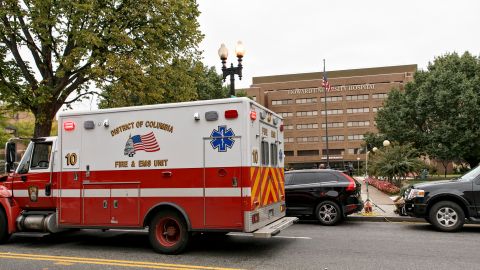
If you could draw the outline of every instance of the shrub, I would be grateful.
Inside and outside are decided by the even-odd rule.
[[[400,190],[398,187],[391,183],[387,181],[380,180],[375,178],[370,177],[365,181],[367,181],[369,185],[371,185],[375,187],[379,190],[390,195],[397,194],[401,191]]]

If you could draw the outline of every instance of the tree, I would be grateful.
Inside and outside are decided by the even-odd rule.
[[[156,78],[144,77],[141,82],[137,80],[133,81],[128,79],[106,88],[102,93],[99,105],[100,108],[106,108],[126,106],[133,106],[171,102],[187,101],[200,99],[200,100],[224,98],[228,96],[228,89],[222,86],[222,77],[217,73],[213,67],[208,68],[199,61],[192,63],[185,61],[175,61],[171,66],[162,70],[162,74],[159,78],[160,80],[153,84],[148,81],[154,81]]]
[[[176,71],[193,62],[198,60],[200,54],[197,47],[202,38],[197,20],[199,13],[195,0],[133,1],[112,0],[108,1],[89,0],[85,1],[49,0],[0,0],[0,100],[4,101],[11,107],[30,110],[35,115],[35,125],[34,136],[49,136],[53,117],[64,104],[68,105],[96,93],[92,85],[102,90],[118,89],[128,86],[132,87],[129,91],[138,92],[148,89],[163,89],[167,79],[177,79],[181,85],[184,79],[181,71],[177,77]],[[176,88],[175,96],[191,96],[190,88]],[[174,94],[159,91],[155,95]],[[75,97],[68,99],[71,93],[76,93]]]
[[[403,144],[411,142],[418,149],[431,157],[446,161],[463,160],[475,167],[480,161],[480,58],[466,52],[460,56],[454,53],[435,58],[434,62],[429,64],[426,71],[419,71],[415,73],[413,82],[406,84],[404,92],[397,90],[392,90],[384,104],[384,108],[378,112],[376,120],[379,131],[391,139]]]
[[[394,143],[390,146],[381,148],[374,153],[371,154],[369,173],[373,175],[378,175],[387,177],[388,180],[400,188],[401,180],[404,179],[409,173],[418,172],[426,165],[418,158],[418,152],[411,144],[405,145],[399,145]]]

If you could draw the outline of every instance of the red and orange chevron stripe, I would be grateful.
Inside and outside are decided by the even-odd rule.
[[[257,167],[250,167],[250,177],[252,185],[252,190],[251,195],[252,205],[253,209],[284,200],[284,175],[283,168]]]

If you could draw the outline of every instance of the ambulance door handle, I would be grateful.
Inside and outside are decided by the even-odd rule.
[[[238,185],[238,181],[237,177],[233,177],[232,180],[232,185],[233,187],[237,187]]]
[[[103,202],[103,208],[107,208],[108,206],[108,202],[109,201],[105,200]]]
[[[172,176],[172,172],[170,171],[163,171],[162,174],[164,177],[171,177]]]

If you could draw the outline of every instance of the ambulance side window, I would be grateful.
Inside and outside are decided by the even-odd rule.
[[[273,144],[270,144],[270,148],[271,152],[270,150],[271,158],[271,164],[272,166],[276,166],[278,165],[277,150],[277,145],[275,143],[271,143]]]
[[[49,143],[35,143],[30,165],[30,168],[34,170],[37,169],[48,169],[49,165],[51,151],[52,147],[52,142],[47,142]]]
[[[262,155],[261,158],[262,165],[269,165],[269,147],[268,142],[266,142],[262,141],[261,146]]]

